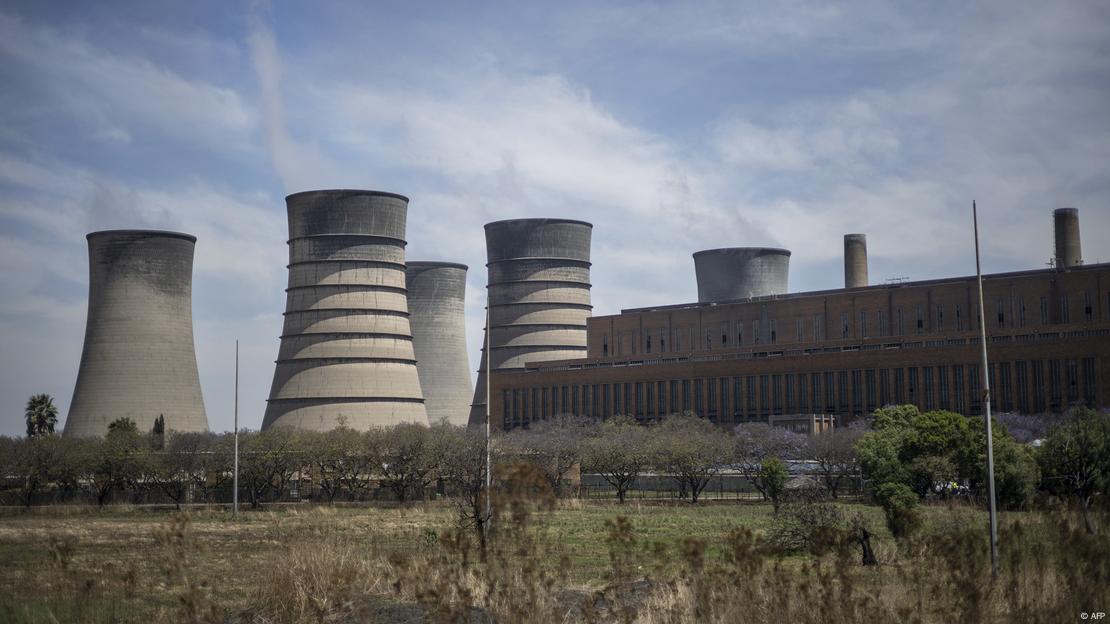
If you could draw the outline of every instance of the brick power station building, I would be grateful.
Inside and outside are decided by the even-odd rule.
[[[969,415],[982,414],[977,286],[975,276],[868,286],[865,237],[845,235],[845,289],[787,294],[788,250],[756,248],[709,250],[695,254],[700,302],[628,310],[587,319],[585,358],[526,363],[522,369],[493,371],[489,401],[492,427],[510,429],[562,413],[600,417],[624,414],[645,422],[687,409],[722,425],[756,421],[768,422],[794,414],[835,415],[841,422],[866,414],[883,405],[910,403],[924,410],[945,409]],[[1056,254],[1054,268],[984,275],[984,297],[993,407],[1000,412],[1057,413],[1077,405],[1110,407],[1110,264],[1083,265],[1080,254],[1078,212],[1069,208],[1054,211]]]

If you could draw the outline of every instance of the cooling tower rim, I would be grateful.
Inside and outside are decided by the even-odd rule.
[[[378,316],[393,316],[410,317],[410,312],[389,309],[371,308],[326,307],[324,308],[288,309],[283,312],[283,316],[288,316],[294,314],[300,314],[322,312],[343,312],[349,315],[360,314]]]
[[[425,403],[425,399],[410,397],[386,397],[376,396],[358,397],[344,396],[342,397],[315,396],[307,397],[268,398],[266,403],[281,402],[294,402],[301,401],[310,403],[315,402],[340,403],[362,403],[385,402],[416,403]]]
[[[866,240],[866,233],[847,233],[843,235],[845,240]]]
[[[593,310],[592,304],[587,304],[572,302],[557,302],[543,301],[541,302],[516,302],[494,303],[488,305],[485,307],[533,306],[546,306],[552,309],[558,309],[569,308],[585,310]]]
[[[455,268],[464,270],[464,271],[469,269],[468,265],[460,263],[443,261],[431,261],[424,260],[420,261],[406,261],[407,267],[434,268]]]
[[[290,238],[286,240],[287,246],[294,241],[325,238],[337,238],[335,237],[374,239],[381,241],[387,241],[391,243],[400,243],[400,247],[407,247],[407,242],[405,239],[377,234],[356,233],[344,232],[336,232],[332,233],[308,234]]]
[[[491,325],[491,329],[502,328],[510,328],[529,327],[540,328],[565,329],[577,330],[584,329],[588,326],[584,324],[564,323],[503,323]]]
[[[406,335],[393,332],[370,332],[348,331],[326,331],[322,332],[314,332],[284,333],[279,336],[279,339],[291,338],[312,337],[326,336],[335,337],[350,337],[354,336],[366,338],[390,338],[405,341],[413,341],[413,337]]]
[[[90,241],[95,237],[123,236],[134,235],[141,235],[159,237],[183,239],[195,243],[197,239],[196,236],[181,232],[165,230],[141,229],[115,229],[111,230],[103,230],[91,232],[86,235],[86,239]]]
[[[394,294],[407,294],[407,288],[403,287],[392,286],[376,284],[355,284],[333,283],[319,283],[315,284],[310,284],[285,287],[286,293],[296,290],[321,289],[337,289],[339,288],[348,289],[344,292],[386,292]]]
[[[504,280],[487,283],[487,288],[498,286],[509,286],[521,284],[545,284],[558,286],[562,285],[579,286],[583,286],[592,290],[592,283],[579,280],[556,280],[550,279],[526,280]]]
[[[563,218],[519,218],[517,219],[510,219],[494,221],[485,224],[483,228],[487,229],[518,224],[524,225],[525,224],[539,225],[544,224],[573,224],[586,226],[592,229],[594,224],[582,220]]]
[[[415,358],[398,358],[362,356],[313,356],[315,357],[291,358],[281,358],[274,360],[275,364],[292,363],[317,362],[331,362],[336,364],[355,363],[389,363],[411,365],[416,363]]]
[[[385,268],[396,268],[405,269],[405,262],[398,262],[379,260],[345,259],[340,259],[316,260],[300,260],[291,262],[284,267],[287,269],[297,266],[315,264],[334,264],[338,263],[353,264],[369,267],[377,266]]]
[[[330,195],[337,195],[341,197],[358,196],[366,196],[385,197],[399,199],[406,202],[410,201],[409,197],[397,193],[373,190],[353,189],[316,189],[289,194],[284,198],[287,202],[294,198],[299,198],[303,196],[319,195],[323,196]]]
[[[1061,207],[1053,210],[1054,215],[1077,215],[1079,210],[1078,208],[1072,207]]]
[[[764,247],[726,247],[722,248],[707,249],[695,252],[691,255],[696,258],[700,256],[713,255],[727,255],[738,252],[756,252],[779,255],[791,256],[792,252],[786,248]]]

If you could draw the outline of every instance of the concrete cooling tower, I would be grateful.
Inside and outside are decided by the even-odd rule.
[[[405,229],[408,198],[390,193],[354,190],[322,190],[294,194],[286,197],[289,225],[289,275],[286,310],[274,378],[262,427],[285,426],[322,431],[344,426],[361,430],[407,422],[427,424],[427,415],[416,366],[406,293],[405,262]]]
[[[590,282],[590,249],[592,225],[581,221],[562,219],[518,219],[490,223],[485,226],[487,247],[489,336],[490,352],[486,353],[484,339],[482,360],[469,419],[471,425],[485,423],[486,397],[486,357],[490,358],[492,372],[524,369],[526,363],[584,357],[586,352],[586,319],[591,315]]]
[[[787,290],[790,251],[776,248],[724,248],[700,251],[693,254],[695,266],[699,303],[709,303],[772,295],[785,294]]]
[[[407,294],[417,367],[429,421],[433,423],[445,420],[456,425],[466,425],[468,421],[472,388],[467,351],[465,316],[466,265],[446,262],[429,262],[409,261],[406,270]]]
[[[141,230],[117,230],[88,233],[90,274],[87,322],[80,368],[64,431],[66,436],[94,436],[107,434],[109,422],[122,418],[132,419],[142,433],[150,431],[159,415],[164,415],[166,429],[181,432],[202,432],[208,430],[195,354],[192,319],[191,284],[195,237],[183,233]]]

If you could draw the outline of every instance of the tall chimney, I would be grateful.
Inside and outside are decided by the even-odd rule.
[[[861,233],[844,234],[844,264],[845,288],[861,288],[869,285],[868,275],[866,235]]]
[[[1059,208],[1054,211],[1055,265],[1058,270],[1065,270],[1082,264],[1078,208]]]

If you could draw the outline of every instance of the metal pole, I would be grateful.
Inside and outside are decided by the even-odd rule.
[[[994,471],[992,429],[991,416],[991,398],[989,380],[986,334],[985,327],[986,323],[980,258],[976,203],[973,199],[973,221],[975,242],[976,264],[978,287],[982,372],[983,399],[985,408],[985,419],[989,505],[990,540],[992,569],[992,577],[997,577],[999,567],[998,554],[997,518]]]
[[[239,447],[238,414],[239,366],[239,341],[236,339],[235,360],[235,381],[234,404],[234,447],[233,480],[233,517],[237,518],[239,505],[238,503],[239,491]]]
[[[486,500],[485,510],[486,520],[485,526],[488,533],[491,517],[492,460],[491,449],[491,411],[490,407],[491,401],[491,360],[492,360],[490,331],[491,327],[491,316],[490,291],[487,284],[487,313],[485,334],[486,338],[485,352],[486,360],[486,394],[487,398],[486,407]]]

